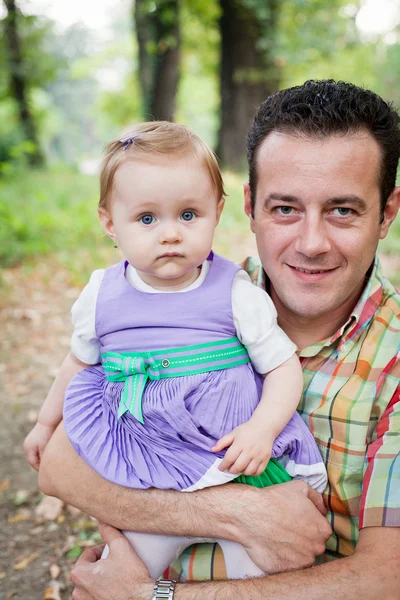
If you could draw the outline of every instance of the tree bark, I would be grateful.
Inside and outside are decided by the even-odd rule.
[[[136,33],[139,51],[139,78],[142,96],[144,118],[153,118],[157,120],[173,120],[176,110],[176,98],[179,81],[179,73],[181,49],[181,42],[179,12],[179,0],[157,0],[156,9],[149,13],[149,4],[147,0],[136,0],[135,11],[135,17]]]
[[[134,21],[136,37],[138,45],[138,67],[139,81],[142,99],[142,110],[143,118],[148,119],[150,110],[149,111],[152,89],[154,63],[151,52],[149,51],[154,39],[154,26],[151,16],[148,12],[147,7],[148,3],[147,0],[135,0],[133,7]]]
[[[245,153],[247,131],[258,107],[262,101],[279,87],[279,70],[274,62],[274,50],[278,11],[278,0],[259,0],[268,10],[268,18],[262,21],[258,18],[256,9],[248,7],[245,0],[220,0],[221,16],[219,21],[221,42],[220,92],[221,96],[220,123],[217,152],[223,166],[233,169],[242,169],[245,164]],[[260,48],[260,43],[264,42]]]
[[[4,0],[8,15],[5,19],[5,38],[7,46],[10,91],[17,103],[20,121],[25,139],[31,141],[33,145],[33,151],[28,154],[28,161],[34,166],[41,166],[44,162],[44,158],[38,140],[35,123],[29,106],[27,78],[26,77],[17,20],[19,10],[14,0]]]

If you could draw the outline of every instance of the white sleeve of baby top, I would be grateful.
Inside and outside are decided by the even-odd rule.
[[[265,291],[253,284],[245,271],[239,270],[235,277],[232,288],[232,304],[233,318],[238,337],[247,350],[254,368],[261,374],[265,374],[274,369],[287,360],[295,353],[297,347],[277,324],[277,312],[271,299]]]
[[[71,341],[71,351],[78,359],[87,364],[93,365],[100,362],[100,342],[96,334],[95,324],[96,306],[99,291],[105,270],[101,269],[93,272],[88,283],[81,293],[71,309],[72,321],[74,329]]]

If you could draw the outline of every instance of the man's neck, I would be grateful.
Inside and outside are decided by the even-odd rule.
[[[362,292],[363,286],[342,305],[336,309],[326,314],[315,317],[308,317],[295,314],[282,304],[271,284],[270,294],[278,313],[278,321],[280,326],[288,336],[298,347],[301,350],[313,344],[331,338],[348,320],[352,311],[356,305]]]

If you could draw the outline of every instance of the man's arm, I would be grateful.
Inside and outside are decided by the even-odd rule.
[[[56,496],[103,521],[122,529],[141,532],[213,538],[217,537],[239,542],[244,546],[256,564],[269,573],[301,568],[313,564],[316,556],[322,554],[331,531],[330,527],[323,515],[325,511],[321,496],[303,482],[294,481],[261,490],[251,487],[233,483],[189,493],[161,490],[137,490],[119,486],[104,479],[87,466],[73,449],[61,424],[50,441],[42,458],[39,479],[40,488],[47,494]]]
[[[358,597],[367,600],[375,600],[379,598],[386,600],[395,600],[399,599],[400,581],[400,528],[373,527],[361,530],[356,552],[353,556],[341,559],[310,569],[274,575],[265,578],[248,580],[177,585],[175,600],[190,600],[200,598],[204,600],[232,600],[245,598],[249,600],[320,600],[325,597],[343,600],[353,600]]]
[[[395,600],[399,599],[400,579],[400,528],[372,527],[361,530],[356,552],[353,556],[305,570],[274,575],[258,579],[236,581],[177,584],[174,599],[179,600],[243,600],[320,600],[325,597],[343,600],[353,600],[359,597],[365,600],[375,600],[379,598],[386,600]],[[73,582],[77,586],[73,596],[74,600],[110,600],[115,597],[124,600],[151,600],[153,584],[144,565],[133,551],[126,539],[110,527],[102,527],[101,532],[110,549],[109,557],[103,561],[101,571],[96,565],[100,552],[96,555],[92,549],[85,551],[72,571]]]

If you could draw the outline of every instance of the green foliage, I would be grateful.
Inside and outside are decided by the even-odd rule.
[[[219,6],[215,0],[188,0],[181,6],[182,59],[180,83],[178,93],[178,102],[177,121],[186,124],[211,145],[215,145],[218,125],[219,91],[218,71],[219,53],[219,34],[217,26],[217,20],[219,16]]]
[[[73,267],[76,273],[84,272],[89,263],[93,263],[95,254],[102,251],[108,246],[97,220],[96,208],[97,204],[97,178],[86,176],[64,169],[49,171],[28,171],[18,172],[0,180],[0,266],[6,267],[14,265],[30,258],[49,254],[56,255],[60,260]]]
[[[35,92],[49,83],[55,76],[59,65],[53,54],[48,51],[47,44],[51,35],[52,27],[51,22],[43,18],[25,15],[18,9],[16,16],[16,23],[21,54],[21,61],[16,62],[10,61],[6,30],[8,23],[8,15],[0,20],[0,116],[7,112],[11,118],[0,125],[0,174],[4,173],[17,166],[22,167],[35,154],[41,163],[41,155],[38,151],[35,134],[32,137],[32,141],[27,141],[24,137],[22,126],[17,115],[17,102],[13,98],[12,88],[10,86],[13,74],[9,69],[18,69],[19,74],[23,76],[25,91],[34,120],[38,122],[44,121],[45,117],[35,101]]]

